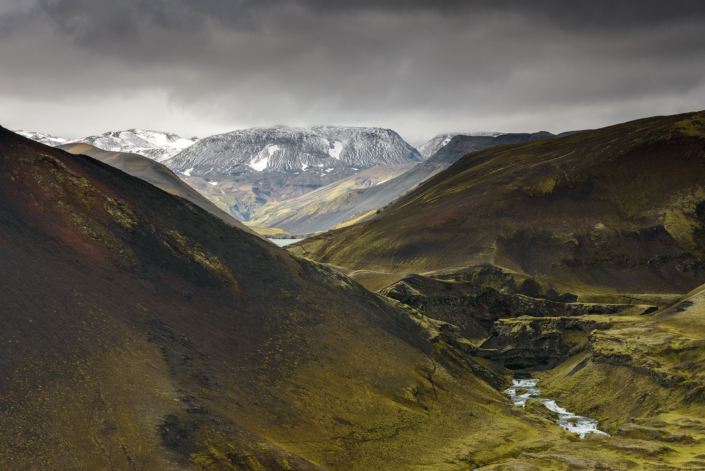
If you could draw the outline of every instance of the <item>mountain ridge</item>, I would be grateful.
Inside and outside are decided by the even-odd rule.
[[[379,165],[401,164],[423,160],[418,152],[392,130],[379,128],[361,128],[337,126],[317,126],[305,128],[281,127],[270,128],[253,128],[216,135],[203,139],[196,145],[171,158],[166,164],[172,169],[188,175],[200,176],[230,174],[255,174],[265,171],[277,171],[290,173],[303,172],[310,168],[366,168]]]

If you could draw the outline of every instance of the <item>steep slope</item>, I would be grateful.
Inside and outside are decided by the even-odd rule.
[[[248,232],[253,232],[229,214],[218,208],[209,200],[193,189],[162,164],[138,154],[106,151],[87,144],[65,144],[56,147],[72,154],[81,154],[86,155],[143,180],[170,194],[178,196],[222,219],[232,225]]]
[[[70,469],[163,470],[168,469],[315,470],[406,470],[417,466],[441,470],[472,466],[569,441],[569,433],[524,413],[516,414],[497,390],[505,380],[484,361],[477,361],[454,346],[453,329],[369,292],[327,268],[296,257],[148,183],[84,155],[74,155],[27,140],[0,128],[0,326],[0,368],[4,374],[0,387],[0,468],[43,470]]]
[[[531,139],[536,140],[553,137],[548,133],[527,134],[517,135],[504,135],[494,138],[490,136],[456,136],[433,156],[402,175],[375,186],[350,192],[339,196],[333,202],[315,200],[315,208],[308,208],[298,205],[299,213],[289,217],[291,205],[281,204],[267,207],[262,214],[280,214],[284,217],[264,221],[258,224],[269,225],[276,225],[288,230],[303,233],[308,233],[328,230],[337,224],[356,216],[363,215],[386,205],[428,178],[445,169],[469,152],[505,143],[509,139],[513,140],[520,139],[525,142]],[[323,187],[321,194],[328,194]],[[308,199],[306,204],[313,204]]]
[[[296,128],[284,127],[247,129],[208,137],[171,159],[167,164],[172,169],[192,176],[203,176],[233,174],[255,174],[266,171],[300,172],[310,168],[367,168],[379,165],[390,165],[421,161],[418,151],[410,146],[396,133],[387,129],[320,126],[309,128]]]
[[[349,177],[330,184],[299,197],[287,200],[281,203],[269,205],[264,207],[251,217],[250,222],[253,226],[274,227],[281,227],[290,232],[299,233],[308,233],[325,230],[340,221],[339,209],[348,207],[361,190],[379,185],[411,170],[418,164],[414,163],[372,167]]]
[[[485,136],[496,137],[502,135],[502,133],[442,133],[435,136],[427,142],[417,148],[423,159],[428,159],[438,152],[443,147],[449,143],[455,136]]]
[[[140,154],[160,162],[167,160],[196,143],[199,139],[195,137],[187,139],[173,133],[136,129],[131,129],[124,131],[112,131],[98,135],[85,137],[75,141],[91,145],[104,150],[109,151]]]
[[[292,251],[315,260],[349,268],[401,273],[416,272],[460,273],[488,263],[538,280],[539,284],[582,296],[624,293],[684,293],[705,281],[705,249],[703,208],[705,204],[705,128],[703,112],[673,116],[649,118],[556,139],[496,147],[471,153],[393,204],[372,221],[333,231],[290,246]]]

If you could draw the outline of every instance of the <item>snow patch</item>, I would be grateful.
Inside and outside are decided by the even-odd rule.
[[[338,160],[340,159],[340,153],[342,152],[343,148],[343,144],[340,142],[336,141],[333,148],[329,149],[328,154],[332,157]]]
[[[270,157],[276,152],[280,150],[280,147],[277,145],[269,145],[265,148],[268,152]]]
[[[385,181],[381,181],[377,183],[375,184],[378,185],[379,185],[386,182],[387,181],[389,180],[383,180]]]
[[[251,162],[246,164],[254,170],[260,172],[264,170],[268,167],[269,160],[274,154],[280,150],[280,146],[271,144],[265,147]]]
[[[327,173],[332,171],[333,169],[334,168],[329,168],[324,171],[327,172]]]
[[[269,159],[270,158],[266,157],[257,161],[249,163],[248,166],[255,170],[260,172],[266,169],[268,164]]]
[[[214,186],[219,184],[217,183],[219,182],[207,182],[212,185]]]
[[[187,176],[191,176],[191,172],[195,169],[193,168],[194,167],[190,168],[184,172],[184,175]]]

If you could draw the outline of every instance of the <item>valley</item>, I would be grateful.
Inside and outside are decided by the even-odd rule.
[[[373,166],[260,211],[253,223],[271,227],[248,227],[193,188],[236,189],[233,180],[193,174],[186,183],[160,162],[136,154],[102,150],[87,144],[44,145],[0,128],[0,250],[2,259],[0,365],[7,378],[0,386],[0,412],[4,413],[0,462],[6,469],[387,470],[430,469],[436,470],[697,469],[705,467],[705,285],[702,207],[704,203],[705,112],[646,119],[567,135],[456,136],[426,161]],[[362,196],[396,180],[413,181],[425,172],[432,173],[381,207],[328,210],[326,206],[351,193]],[[336,228],[303,239],[299,234],[322,231],[345,212],[360,209]]]

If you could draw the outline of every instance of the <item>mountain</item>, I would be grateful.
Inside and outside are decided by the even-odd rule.
[[[444,133],[436,135],[430,140],[417,148],[423,159],[428,159],[436,153],[443,147],[449,143],[455,136],[485,136],[496,137],[502,135],[502,133],[494,133],[491,132],[487,133]]]
[[[16,133],[22,136],[27,138],[41,143],[48,146],[55,146],[65,144],[71,141],[66,139],[48,134],[41,133],[21,130],[17,130]]]
[[[89,156],[44,146],[0,128],[0,300],[0,346],[0,367],[4,375],[0,387],[0,469],[121,469],[364,470],[375,469],[406,470],[419,464],[437,469],[486,464],[506,452],[513,456],[551,444],[570,442],[570,435],[554,425],[514,413],[498,389],[507,381],[503,367],[464,353],[453,327],[371,292],[326,267],[301,259],[185,201]]]
[[[386,205],[432,176],[448,167],[467,153],[484,148],[505,144],[507,140],[524,139],[520,142],[553,137],[550,133],[541,133],[531,134],[523,134],[503,135],[498,137],[484,136],[456,136],[431,157],[403,174],[374,186],[360,189],[355,189],[343,194],[338,194],[339,187],[332,185],[322,187],[314,197],[303,197],[277,204],[272,204],[265,206],[252,216],[255,224],[281,228],[290,232],[305,233],[325,231],[342,222],[363,217],[372,217],[378,208]],[[333,201],[328,198],[313,199],[320,195],[329,195],[333,193],[337,195]]]
[[[173,133],[135,129],[123,131],[113,131],[94,136],[85,137],[75,141],[88,144],[107,151],[140,154],[159,162],[167,160],[191,146],[200,140],[196,137],[185,139]]]
[[[297,128],[283,127],[247,129],[208,137],[168,161],[167,165],[172,169],[188,175],[201,176],[232,174],[256,174],[274,171],[291,173],[304,172],[308,169],[318,169],[367,168],[374,166],[399,164],[422,161],[421,155],[396,133],[388,129],[323,126],[307,128]]]
[[[324,186],[354,175],[361,170],[374,166],[403,164],[422,161],[419,153],[392,131],[378,128],[322,127],[296,128],[282,127],[249,129],[208,137],[164,163],[178,173],[190,184],[238,219],[245,221],[266,204],[276,203],[300,196]]]
[[[526,282],[526,292],[551,298],[554,293],[576,295],[583,301],[621,296],[623,300],[644,292],[660,304],[705,282],[705,219],[702,214],[705,201],[702,184],[705,179],[705,127],[702,112],[665,117],[654,117],[554,139],[494,147],[470,153],[391,205],[370,221],[325,233],[293,245],[289,249],[317,261],[356,270],[369,270],[387,273],[432,273],[452,279],[486,279],[499,289],[518,291]]]
[[[69,153],[85,155],[102,162],[145,181],[166,192],[179,197],[203,209],[242,230],[253,232],[246,226],[229,214],[215,206],[211,201],[192,188],[162,164],[138,154],[116,152],[103,150],[90,145],[81,143],[60,145],[56,147]]]

